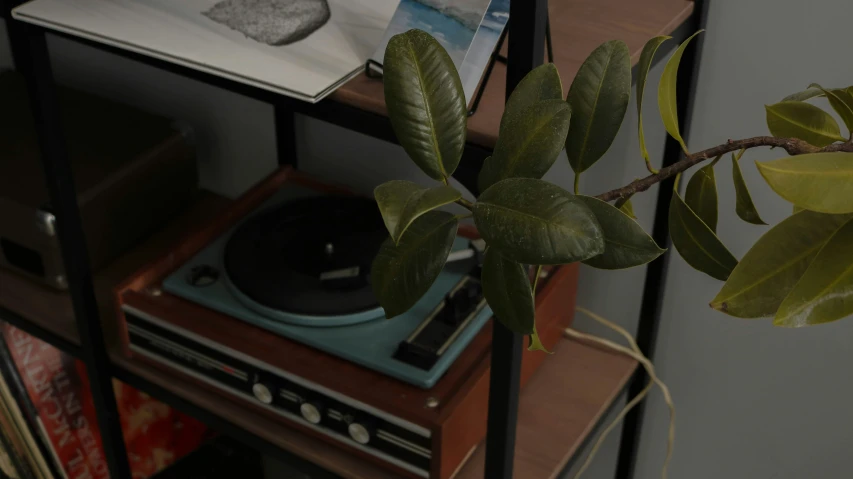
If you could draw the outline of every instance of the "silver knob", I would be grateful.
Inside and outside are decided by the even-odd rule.
[[[362,425],[358,423],[351,423],[348,427],[348,431],[351,438],[355,441],[360,444],[368,444],[371,438],[369,431]]]
[[[265,385],[261,383],[257,383],[253,385],[252,390],[255,397],[260,401],[265,404],[272,404],[273,400],[273,395],[269,388]]]
[[[314,424],[318,424],[321,422],[322,416],[320,411],[315,405],[311,403],[306,402],[300,405],[300,409],[301,415],[310,423]]]

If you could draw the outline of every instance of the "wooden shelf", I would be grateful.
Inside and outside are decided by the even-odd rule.
[[[559,474],[621,392],[636,367],[636,361],[573,340],[562,340],[551,357],[546,360],[521,394],[515,466],[516,476],[528,479],[550,479]],[[347,479],[400,479],[397,475],[385,471],[372,463],[336,448],[320,440],[279,424],[232,401],[146,364],[132,361],[115,352],[112,357],[116,368],[152,383],[234,425],[270,443]],[[486,448],[481,444],[457,473],[454,479],[482,479]]]
[[[633,65],[637,63],[643,46],[647,40],[656,35],[672,34],[691,14],[695,5],[690,0],[551,0],[548,4],[554,49],[554,59],[564,83],[563,88],[566,93],[577,71],[589,53],[602,43],[616,39],[626,41],[631,52]],[[489,148],[494,147],[505,101],[505,88],[506,68],[505,64],[497,63],[485,90],[477,112],[469,119],[468,141]],[[361,74],[343,86],[330,96],[332,100],[383,115],[387,115],[381,79],[373,79]]]
[[[531,380],[522,393],[518,430],[516,466],[525,479],[549,479],[559,472],[577,450],[624,387],[636,366],[635,361],[575,341],[563,340]],[[131,361],[120,354],[115,334],[116,314],[113,298],[113,287],[144,265],[161,255],[182,236],[218,215],[230,201],[214,194],[204,193],[186,212],[134,249],[95,275],[95,287],[116,377],[139,384],[140,380],[154,385],[269,443],[286,450],[348,479],[392,479],[397,477],[364,460],[290,428],[278,424],[223,397],[147,365]],[[80,344],[68,294],[51,290],[9,272],[0,270],[0,305],[34,322],[43,328],[75,344]],[[471,458],[458,472],[457,479],[482,479],[485,455],[484,446],[473,450]]]
[[[115,312],[112,289],[121,281],[146,264],[163,254],[173,244],[188,232],[207,222],[219,214],[230,201],[212,193],[202,192],[195,203],[161,230],[151,236],[142,243],[100,271],[96,272],[94,281],[96,294],[108,344],[114,341]],[[80,341],[69,293],[53,290],[9,271],[0,269],[0,305],[43,329],[74,345],[79,345]]]

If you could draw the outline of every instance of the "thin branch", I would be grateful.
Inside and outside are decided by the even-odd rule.
[[[474,204],[464,198],[459,198],[461,199],[456,200],[456,203],[460,205],[469,210],[472,210]]]
[[[596,196],[597,198],[607,202],[620,198],[626,197],[646,190],[655,184],[686,170],[695,165],[702,162],[730,152],[764,146],[778,147],[784,149],[791,155],[796,155],[821,152],[853,152],[853,141],[831,144],[821,149],[796,138],[780,138],[768,136],[761,136],[736,141],[730,140],[724,144],[692,154],[674,164],[662,169],[657,173],[635,181],[623,187],[612,190]]]

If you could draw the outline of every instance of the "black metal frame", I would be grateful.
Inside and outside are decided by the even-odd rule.
[[[670,254],[660,260],[651,262],[647,268],[636,338],[637,343],[643,354],[652,359],[654,354]],[[679,130],[685,139],[689,138],[690,122],[693,109],[695,84],[698,78],[699,61],[704,41],[701,35],[694,40],[695,44],[686,49],[681,62],[676,87],[678,93],[676,108],[679,120]],[[634,477],[638,448],[642,430],[645,403],[639,403],[624,419],[618,455],[616,479],[630,479]],[[658,245],[670,245],[668,219],[669,207],[675,179],[670,178],[660,183],[658,193],[652,235]],[[679,41],[705,27],[709,0],[694,0],[694,14],[672,35]],[[663,166],[668,166],[680,160],[682,153],[681,145],[667,134],[663,157]],[[632,378],[628,388],[628,397],[633,397],[640,393],[649,379],[645,369],[639,368]]]
[[[0,16],[5,19],[16,67],[27,77],[51,201],[56,208],[57,224],[71,297],[81,341],[78,345],[1,307],[0,318],[82,359],[89,375],[111,477],[130,479],[130,472],[111,384],[112,376],[142,390],[261,451],[291,462],[298,459],[273,444],[149,381],[111,362],[108,355],[98,311],[72,176],[63,145],[49,56],[45,37],[48,33],[271,104],[274,108],[278,164],[297,166],[295,113],[302,114],[393,143],[397,141],[387,117],[329,100],[311,104],[291,99],[263,89],[115,47],[13,20],[10,13],[22,0],[0,0]],[[485,478],[490,479],[512,479],[523,338],[496,322],[493,336]],[[527,72],[542,63],[546,46],[550,63],[553,59],[546,0],[514,0],[510,7],[514,35],[509,38],[508,59],[499,55],[509,24],[505,29],[481,83],[480,91],[489,80],[495,61],[507,61],[507,95]],[[638,339],[641,347],[649,355],[653,350],[666,264],[660,261],[651,264],[647,273]],[[617,478],[632,478],[635,453],[641,425],[641,413],[633,413],[625,422]],[[454,176],[472,192],[476,193],[477,174],[482,163],[492,151],[482,146],[467,143],[464,158]],[[698,48],[681,61],[691,72],[679,79],[679,117],[682,123],[682,132],[687,133],[691,94],[699,52]],[[666,215],[672,185],[665,182],[660,189],[653,233],[659,244],[667,241]],[[704,21],[708,1],[696,0],[697,8],[682,28],[686,31],[696,30]],[[668,137],[664,157],[665,165],[676,161],[679,155],[678,144]],[[634,393],[644,378],[640,372],[632,380],[631,389]],[[479,104],[480,90],[473,106]]]

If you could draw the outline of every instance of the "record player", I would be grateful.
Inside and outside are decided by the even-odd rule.
[[[117,291],[127,354],[171,371],[230,396],[279,420],[312,433],[411,477],[449,478],[485,435],[491,312],[483,298],[478,277],[478,243],[470,229],[461,228],[447,264],[427,293],[409,312],[388,321],[370,288],[370,265],[387,233],[375,203],[284,169],[272,175],[233,204],[219,220],[187,238],[167,255],[127,280]],[[572,316],[577,267],[552,269],[537,296],[538,327],[545,346],[553,346]],[[540,353],[524,353],[523,383],[547,355]]]

